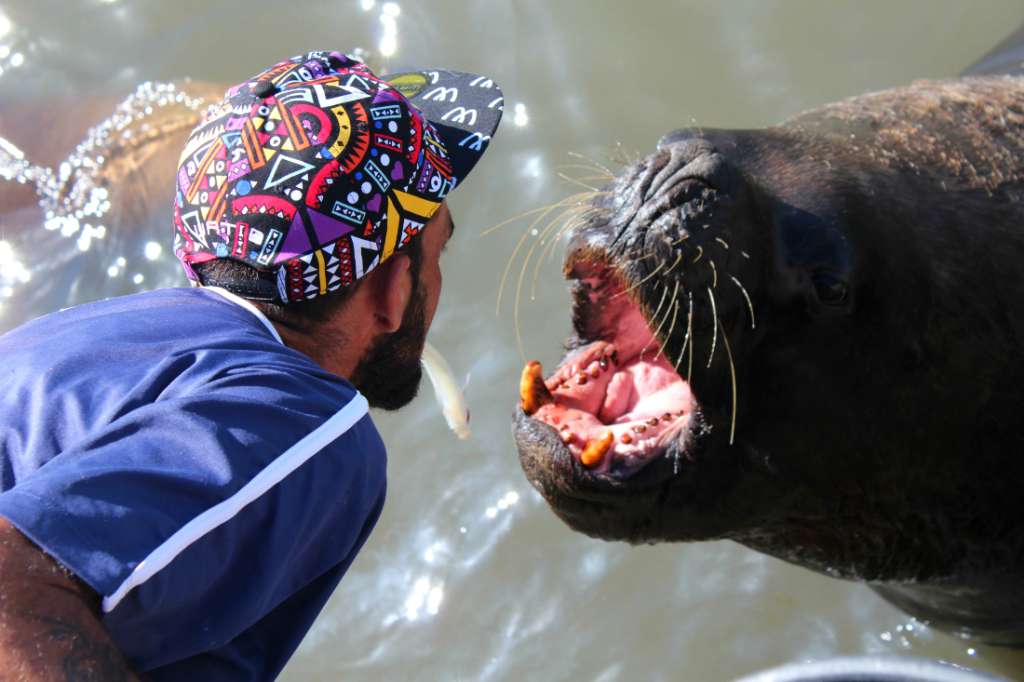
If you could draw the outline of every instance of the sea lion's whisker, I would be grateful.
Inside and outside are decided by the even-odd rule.
[[[568,156],[582,160],[590,163],[597,169],[605,173],[612,178],[614,177],[614,173],[604,165],[587,156],[577,152],[568,152]]]
[[[693,303],[692,292],[687,292],[689,303],[688,307],[687,326],[687,330],[684,337],[684,341],[680,349],[678,357],[674,365],[674,369],[678,374],[679,366],[686,352],[691,339],[692,323]]]
[[[543,263],[551,257],[557,244],[562,236],[577,226],[586,223],[585,210],[570,217],[556,232],[545,246],[538,259],[535,270],[534,281],[536,281],[539,270]]]
[[[600,171],[606,175],[612,175],[608,169],[593,163],[563,163],[553,166],[557,169],[582,169],[594,171],[595,170]],[[567,155],[572,156],[571,152]]]
[[[656,319],[659,314],[668,294],[668,290],[666,286],[663,290],[662,296],[657,307],[651,319]]]
[[[635,149],[632,155],[624,148],[621,141],[615,141],[615,149],[611,155],[611,159],[625,165],[634,165],[641,157],[641,153]],[[616,159],[616,154],[621,155]]]
[[[723,239],[720,237],[715,237],[715,241],[719,243],[727,250],[730,248],[728,243]]]
[[[710,369],[716,347],[718,323],[717,310],[714,296],[711,289],[707,288],[708,293],[713,315],[713,335],[711,347],[708,360],[707,368]]]
[[[562,236],[578,225],[585,223],[591,213],[598,210],[594,207],[585,207],[581,208],[577,211],[576,206],[562,214],[562,217],[567,217],[565,222],[550,239],[540,254],[536,262],[531,290],[531,298],[533,298],[540,269],[545,261],[549,259],[553,253],[555,247]]]
[[[709,265],[712,270],[713,278],[712,288],[717,288],[718,275],[716,266],[713,260],[709,260]]]
[[[537,241],[541,246],[546,246],[551,233],[557,226],[560,231],[560,224],[564,226],[563,220],[571,224],[575,220],[575,216],[579,213],[580,209],[577,207],[570,207],[555,216],[537,235]]]
[[[577,181],[590,182],[592,181],[607,182],[611,179],[603,175],[585,175],[573,178]]]
[[[731,350],[726,331],[720,320],[718,320],[718,326],[722,327],[723,344],[726,350],[729,362],[732,390],[732,408],[729,445],[734,444],[737,417],[738,395],[736,373],[735,366]]]
[[[673,305],[674,309],[671,323],[669,329],[666,333],[664,339],[658,352],[655,356],[656,358],[664,354],[665,347],[674,330],[680,305],[679,304],[678,300],[674,300]]]
[[[689,382],[693,375],[693,371],[694,349],[695,345],[692,333],[693,307],[693,302],[692,291],[689,294],[689,304],[688,327],[687,335],[689,342],[689,355],[687,377],[687,381]]]
[[[481,237],[486,236],[499,229],[509,224],[534,214],[548,210],[551,206],[543,206],[523,212],[502,221],[484,230],[480,234]]]
[[[578,193],[578,194],[567,197],[558,202],[526,212],[496,225],[482,233],[481,237],[513,221],[536,213],[541,213],[526,229],[510,255],[501,279],[496,302],[496,315],[500,314],[501,302],[506,281],[515,258],[524,243],[531,235],[532,229],[554,209],[571,204],[574,200],[578,203],[584,200],[589,193]]]
[[[678,265],[682,259],[683,255],[681,252],[677,254],[677,258],[665,273],[666,276],[672,272]]]
[[[657,258],[657,255],[649,252],[639,252],[641,253],[628,255],[622,254],[618,259],[625,265],[637,263],[648,260],[653,258]]]
[[[549,211],[560,206],[568,205],[574,202],[581,203],[601,194],[591,191],[586,192],[579,192],[564,198],[555,203],[528,210],[506,219],[484,230],[480,233],[480,237],[484,237],[505,226],[532,215],[538,213]]]
[[[588,164],[560,164],[554,167],[557,170],[569,170],[574,169],[578,170],[595,171],[600,174],[593,176],[596,179],[602,179],[608,181],[615,179],[613,174],[612,174],[606,169]]]
[[[513,315],[514,329],[518,347],[524,362],[526,358],[524,346],[522,342],[519,320],[519,313],[523,278],[531,256],[537,245],[536,241],[531,247],[526,256],[523,267],[517,280],[516,291],[513,306]],[[533,233],[537,224],[546,217],[550,211],[555,209],[558,205],[557,203],[540,215],[532,222],[518,243],[512,257],[513,258],[529,236]],[[500,310],[500,302],[509,270],[508,266],[502,278],[498,296],[498,304]],[[512,259],[510,257],[509,266],[511,266]]]
[[[546,237],[560,225],[562,221],[568,217],[570,224],[573,218],[573,213],[579,210],[576,206],[565,209],[554,217],[541,231],[537,239],[527,253],[520,276],[520,283],[528,265],[530,260],[535,249],[539,246],[544,245]],[[531,287],[531,292],[530,297],[531,301],[535,301],[536,282],[538,277],[541,260],[539,255],[535,267],[535,274]]]
[[[523,234],[518,241],[511,254],[508,260],[501,279],[497,296],[495,312],[496,316],[500,315],[501,302],[503,295],[505,284],[512,265],[519,251],[530,235],[527,229]]]
[[[729,276],[732,280],[740,289],[747,303],[751,318],[751,330],[756,329],[756,325],[752,301],[747,291],[739,281],[738,279],[733,276]]]
[[[588,185],[578,179],[572,177],[564,173],[560,172],[556,175],[561,179],[572,184],[582,187],[590,191],[597,192],[598,188]]]
[[[651,316],[650,320],[656,320],[665,301],[668,293],[667,287],[663,289],[662,296],[655,311]],[[640,353],[641,358],[645,354],[650,342],[648,341],[642,349]],[[655,337],[660,329],[660,324],[655,334]],[[667,312],[666,317],[667,319]]]
[[[677,281],[676,287],[672,292],[672,298],[669,299],[669,306],[665,310],[665,315],[662,319],[662,322],[658,323],[657,327],[653,335],[640,352],[641,357],[647,352],[647,348],[650,347],[650,341],[654,341],[662,334],[662,330],[665,326],[665,323],[669,322],[669,313],[672,312],[672,305],[676,300],[676,295],[679,294],[679,284]],[[662,302],[665,303],[665,296],[669,291],[667,288],[662,295]],[[657,317],[657,312],[650,318],[653,319]],[[662,305],[658,304],[657,309],[662,309]],[[657,354],[653,356],[656,358]]]
[[[690,237],[689,233],[685,233],[684,235],[670,245],[674,247],[679,245],[688,240]]]
[[[575,225],[579,217],[591,208],[584,205],[574,205],[564,209],[553,218],[543,230],[538,234],[538,242],[545,245],[553,229],[561,223],[560,232],[567,225]]]
[[[619,296],[626,294],[634,290],[648,281],[658,273],[664,266],[664,262],[662,262],[650,273],[638,282],[623,291],[613,295],[609,300],[613,300]]]
[[[539,241],[542,245],[549,246],[549,242],[556,242],[559,237],[565,232],[585,222],[585,216],[591,209],[579,206],[576,206],[566,209],[550,222],[546,229],[540,234]]]
[[[700,261],[704,254],[702,246],[698,245],[697,247],[698,253],[697,255],[692,262],[694,264]]]
[[[513,319],[518,348],[525,361],[525,349],[522,341],[519,320],[519,315],[523,283],[530,261],[538,245],[542,243],[544,237],[563,217],[567,211],[571,213],[581,204],[577,200],[576,205],[570,206],[564,211],[556,215],[544,228],[538,238],[531,246],[526,255],[517,281],[513,307]],[[565,202],[560,202],[550,207],[549,211],[541,214],[531,223],[524,236],[533,234],[537,225],[553,210]],[[500,299],[508,272],[508,267],[502,281],[502,285],[499,291],[499,307]],[[531,288],[531,299],[535,301],[535,288]],[[516,250],[520,249],[524,241],[520,240]],[[582,195],[574,195],[578,197]]]

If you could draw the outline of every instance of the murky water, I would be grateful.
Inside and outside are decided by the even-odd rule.
[[[524,220],[482,238],[488,226],[579,190],[558,175],[588,176],[571,151],[605,164],[651,148],[660,134],[680,126],[756,127],[820,103],[920,78],[953,75],[1024,20],[1020,1],[782,2],[453,1],[383,2],[348,0],[283,5],[262,0],[239,3],[26,0],[0,4],[0,135],[28,150],[31,126],[42,127],[53,158],[29,158],[52,165],[70,153],[98,99],[120,100],[144,80],[201,79],[232,83],[285,56],[314,48],[366,48],[375,67],[444,66],[491,74],[506,88],[506,120],[486,160],[451,201],[458,234],[445,255],[445,291],[431,338],[468,379],[475,437],[460,443],[448,432],[428,392],[401,413],[376,415],[390,452],[390,499],[378,528],[284,674],[283,680],[386,679],[450,680],[725,680],[779,663],[845,654],[888,652],[940,659],[1024,679],[1024,654],[969,645],[915,623],[861,586],[830,580],[727,543],[636,548],[590,540],[569,532],[544,506],[519,471],[508,426],[522,357],[517,346],[513,304],[524,251],[513,265],[503,307],[494,313],[501,274],[528,222]],[[169,222],[139,227],[111,214],[46,231],[38,209],[8,205],[0,216],[0,329],[67,304],[151,287],[184,283],[168,251]],[[541,267],[532,301],[533,264],[523,278],[518,327],[529,354],[551,365],[568,330],[567,297],[555,259]],[[38,113],[42,97],[54,97],[78,125],[72,137],[58,112]]]

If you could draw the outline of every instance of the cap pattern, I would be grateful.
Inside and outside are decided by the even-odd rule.
[[[174,249],[191,279],[198,279],[191,266],[218,258],[231,258],[276,276],[277,295],[282,302],[309,300],[358,281],[418,235],[456,182],[450,154],[432,122],[396,87],[374,75],[366,66],[338,52],[312,52],[280,63],[228,90],[223,101],[209,110],[202,123],[191,134],[179,161],[174,215],[175,231]]]

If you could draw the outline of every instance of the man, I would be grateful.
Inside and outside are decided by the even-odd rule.
[[[363,65],[335,52],[313,52],[276,65],[227,92],[190,137],[180,160],[174,209],[175,251],[198,288],[161,290],[87,305],[42,317],[0,338],[0,678],[22,680],[92,679],[215,680],[271,679],[280,671],[367,537],[380,513],[385,491],[385,452],[366,407],[400,408],[414,396],[420,377],[419,358],[442,288],[438,256],[454,229],[444,198],[481,155],[500,119],[501,93],[489,79],[439,70],[378,79]]]

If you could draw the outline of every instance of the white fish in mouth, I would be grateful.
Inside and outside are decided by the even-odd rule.
[[[421,362],[432,384],[443,415],[452,431],[461,439],[468,439],[471,434],[469,425],[470,413],[463,394],[457,383],[449,365],[443,356],[429,342],[425,342],[421,358]]]

